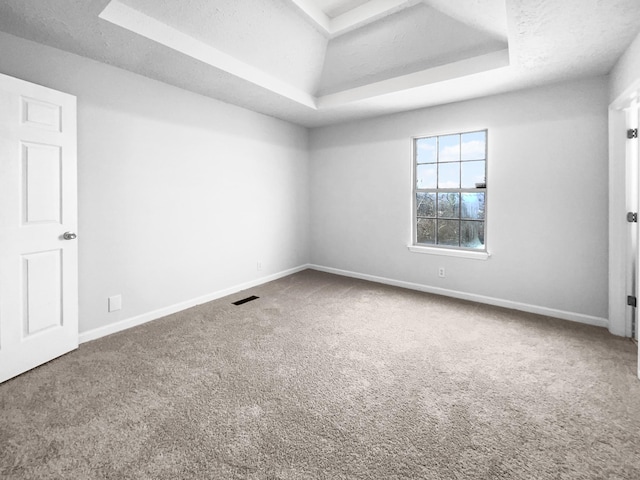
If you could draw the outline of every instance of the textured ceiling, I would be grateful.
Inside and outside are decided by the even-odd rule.
[[[0,0],[0,30],[5,32],[123,68],[186,89],[309,127],[456,101],[579,77],[607,74],[640,29],[640,1],[634,0],[423,0],[83,0]]]

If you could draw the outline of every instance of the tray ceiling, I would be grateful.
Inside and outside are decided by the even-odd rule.
[[[640,29],[640,3],[635,0],[565,0],[558,2],[531,0],[290,0],[90,0],[4,0],[0,4],[0,30],[133,71],[158,80],[303,125],[312,126],[462,100],[581,76],[606,74]]]

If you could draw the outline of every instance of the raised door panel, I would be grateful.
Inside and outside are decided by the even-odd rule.
[[[22,256],[23,260],[23,289],[22,293],[23,301],[23,330],[25,338],[50,328],[62,326],[62,273],[61,250],[45,251]]]
[[[61,194],[62,190],[61,179],[61,150],[60,146],[22,143],[22,173],[23,197],[22,216],[24,225],[30,225],[42,223],[61,223],[61,211],[62,203]]]
[[[22,123],[29,126],[40,128],[57,132],[61,132],[61,121],[62,113],[61,106],[51,103],[27,97],[22,97]]]

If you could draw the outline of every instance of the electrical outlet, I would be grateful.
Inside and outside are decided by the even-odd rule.
[[[108,297],[108,312],[112,312],[117,311],[122,309],[122,296],[120,295],[116,295],[114,296]]]
[[[256,267],[257,267],[257,271],[261,271],[262,269],[262,262],[260,261],[258,261]]]
[[[440,267],[438,270],[438,276],[441,278],[445,278],[445,269],[444,267]]]

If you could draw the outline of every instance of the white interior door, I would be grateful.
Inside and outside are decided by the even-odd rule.
[[[77,221],[76,134],[76,99],[72,96],[0,74],[0,383],[78,347],[78,309],[77,242],[74,238]]]

